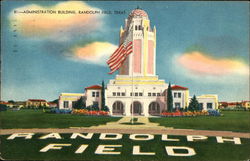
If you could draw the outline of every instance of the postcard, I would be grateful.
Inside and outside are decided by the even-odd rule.
[[[178,1],[29,1],[6,0],[1,2],[1,84],[0,107],[0,156],[2,160],[146,160],[173,161],[177,160],[206,161],[216,160],[225,161],[249,161],[250,133],[249,63],[249,2]]]

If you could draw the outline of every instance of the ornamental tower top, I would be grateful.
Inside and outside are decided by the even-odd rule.
[[[132,10],[128,17],[125,21],[125,23],[124,27],[121,27],[120,32],[120,44],[124,43],[125,39],[126,40],[132,41],[133,45],[133,51],[124,62],[119,71],[119,75],[138,76],[155,76],[156,68],[155,69],[156,39],[156,28],[151,29],[150,22],[148,15],[144,10],[138,8],[133,10]]]

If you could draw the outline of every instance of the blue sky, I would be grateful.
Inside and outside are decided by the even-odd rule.
[[[146,1],[132,2],[98,1],[86,2],[62,1],[58,2],[54,1],[3,1],[2,6],[2,47],[1,51],[3,63],[2,68],[2,100],[24,100],[32,98],[52,100],[57,99],[61,92],[71,92],[78,93],[83,92],[85,87],[95,84],[100,84],[103,79],[106,83],[116,75],[108,75],[109,70],[105,60],[119,43],[119,30],[130,12],[138,6],[148,13],[151,23],[151,27],[156,26],[157,32],[157,46],[156,69],[160,79],[189,88],[191,95],[212,94],[218,94],[220,101],[240,101],[249,99],[249,2],[155,2]],[[14,10],[52,9],[71,9],[80,10],[84,9],[106,11],[125,10],[125,14],[107,14],[85,15],[66,17],[57,14],[53,16],[59,16],[47,21],[46,15],[40,19],[37,14],[13,14]],[[108,49],[104,51],[89,52],[92,47]],[[79,55],[79,51],[86,52]]]

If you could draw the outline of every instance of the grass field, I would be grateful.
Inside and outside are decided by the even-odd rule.
[[[222,112],[223,116],[218,117],[208,116],[188,117],[180,117],[150,118],[150,121],[160,123],[160,125],[168,127],[171,127],[183,129],[191,129],[212,130],[217,130],[221,131],[225,130],[225,131],[246,132],[250,132],[250,112],[248,111],[224,111]]]
[[[116,121],[120,119],[119,117],[97,117],[66,114],[51,114],[42,112],[42,110],[26,110],[14,111],[8,110],[10,111],[0,112],[0,127],[4,129],[13,128],[57,128],[80,127],[87,127],[102,124],[113,121]],[[187,117],[176,117],[150,118],[150,122],[156,122],[163,126],[170,127],[185,129],[193,129],[216,130],[221,130],[241,132],[250,132],[250,112],[240,111],[223,111],[223,116],[217,117],[209,116]]]
[[[217,143],[215,137],[209,137],[208,140],[192,142],[187,142],[186,136],[168,136],[171,138],[177,138],[181,140],[179,142],[167,141],[162,141],[160,135],[155,135],[153,140],[141,141],[130,140],[128,135],[123,135],[122,140],[99,140],[99,134],[94,134],[93,139],[87,140],[82,138],[70,139],[71,134],[61,134],[62,139],[51,139],[41,140],[37,138],[43,135],[41,134],[35,134],[32,139],[17,138],[13,140],[9,140],[5,139],[10,135],[1,135],[1,156],[6,159],[11,160],[17,159],[20,160],[44,160],[48,159],[53,160],[97,160],[106,160],[123,161],[121,160],[132,161],[152,160],[167,161],[245,161],[250,158],[250,139],[241,139],[242,144],[238,145],[234,144],[233,142]],[[179,156],[169,156],[165,150],[165,146],[185,146],[195,149],[196,155],[187,157]],[[96,148],[100,145],[122,145],[122,147],[115,148],[115,152],[121,152],[121,155],[99,155],[95,154]],[[57,143],[72,144],[68,147],[64,147],[60,150],[50,150],[47,152],[38,152],[50,143]],[[139,145],[142,152],[155,152],[155,155],[149,156],[132,155],[132,151],[134,145]],[[79,154],[74,154],[81,144],[85,144],[89,145],[83,153]],[[181,152],[185,153],[185,151],[177,151],[177,154]]]
[[[7,110],[9,111],[0,112],[0,128],[4,129],[17,128],[59,128],[80,127],[86,127],[104,124],[111,121],[116,121],[120,119],[121,118],[113,117],[99,117],[85,116],[66,114],[55,114],[45,113],[41,110],[23,110],[15,111]]]

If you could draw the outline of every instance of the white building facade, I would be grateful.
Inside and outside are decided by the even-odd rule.
[[[59,99],[58,103],[59,109],[71,109],[73,108],[75,103],[81,98],[79,97],[83,97],[86,95],[83,93],[61,93],[59,97]]]
[[[111,115],[121,115],[125,116],[138,115],[144,116],[157,115],[167,110],[166,96],[168,85],[164,80],[159,79],[156,73],[156,27],[151,28],[150,21],[146,12],[140,9],[135,9],[129,14],[128,19],[125,20],[125,25],[120,30],[120,44],[123,44],[124,42],[129,40],[133,45],[133,50],[123,63],[119,70],[119,74],[114,77],[116,78],[109,81],[105,90],[105,99]],[[178,109],[187,107],[189,103],[189,92],[188,88],[175,85],[172,86],[173,102],[174,108]],[[101,110],[101,87],[97,85],[85,88],[85,92],[82,96],[86,96],[86,104],[87,106],[98,103],[98,106]],[[60,100],[59,108],[65,108],[62,102],[64,97],[60,95],[61,102]],[[218,103],[214,102],[212,108],[215,109]],[[205,100],[202,98],[196,97],[203,101]]]

